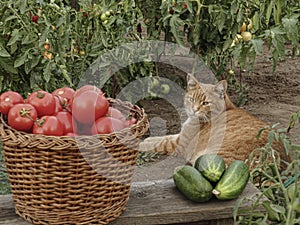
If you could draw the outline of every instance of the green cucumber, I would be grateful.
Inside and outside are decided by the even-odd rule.
[[[249,168],[245,162],[239,160],[235,160],[227,167],[224,173],[221,178],[212,192],[218,199],[223,200],[228,200],[237,198],[243,191],[249,180],[250,174]]]
[[[173,175],[173,179],[176,186],[181,193],[187,198],[192,201],[197,202],[204,202],[210,200],[212,196],[212,186],[208,180],[197,170],[194,167],[185,165],[186,166],[181,166],[176,168]]]
[[[225,162],[223,158],[221,156],[213,154],[206,154],[201,156],[196,159],[194,167],[199,171],[201,172],[203,176],[207,178],[209,181],[214,182],[218,182],[226,168]]]

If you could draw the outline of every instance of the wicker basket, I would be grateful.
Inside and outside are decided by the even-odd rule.
[[[75,138],[64,136],[60,137],[30,134],[17,131],[9,127],[1,117],[0,131],[6,164],[10,182],[16,213],[28,221],[34,224],[68,225],[75,224],[106,224],[117,218],[124,210],[129,197],[130,186],[138,152],[138,144],[140,139],[148,129],[149,125],[146,115],[143,110],[126,102],[110,99],[110,103],[120,108],[130,110],[138,120],[137,124],[118,132],[107,135],[79,136]]]

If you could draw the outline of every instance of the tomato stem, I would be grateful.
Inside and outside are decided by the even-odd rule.
[[[38,91],[37,93],[37,97],[40,99],[41,99],[46,95],[42,92]]]
[[[195,1],[197,2],[197,6],[198,6],[196,14],[198,17],[200,14],[200,10],[201,12],[202,5],[200,1],[200,0]]]
[[[69,112],[71,112],[70,105],[70,103],[69,103],[67,98],[63,98],[63,97],[59,95],[55,95],[55,98],[56,96],[59,100],[60,105]]]
[[[22,108],[20,111],[21,118],[22,117],[26,117],[33,121],[34,121],[32,117],[30,115],[30,111],[31,109]]]
[[[44,124],[45,120],[43,119],[38,119],[35,121],[38,126],[42,126]]]

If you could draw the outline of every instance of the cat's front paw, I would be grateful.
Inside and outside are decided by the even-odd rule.
[[[157,145],[159,143],[163,140],[163,137],[149,137],[147,138],[141,142],[140,143],[139,147],[139,151],[148,152],[154,152]]]

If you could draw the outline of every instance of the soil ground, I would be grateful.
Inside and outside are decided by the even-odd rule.
[[[272,73],[272,63],[271,58],[266,51],[265,53],[257,58],[255,63],[253,72],[250,74],[245,71],[241,73],[243,82],[248,88],[247,95],[244,95],[247,99],[246,103],[241,107],[248,111],[259,118],[271,124],[279,123],[278,128],[285,128],[289,127],[290,117],[292,114],[300,111],[300,56],[293,57],[287,54],[286,59],[281,61],[277,66],[275,74]],[[178,110],[174,106],[164,99],[142,101],[141,104],[145,110],[149,117],[150,123],[150,135],[152,136],[179,133],[182,121],[181,112],[182,108]],[[170,178],[175,167],[186,163],[181,159],[172,157],[160,156],[155,160],[141,167],[137,167],[134,180],[139,181]],[[172,76],[182,76],[181,72],[174,69],[164,66],[159,68],[162,74],[169,73],[166,77],[170,76],[170,71],[172,71]],[[295,127],[289,134],[292,142],[299,144],[300,140],[300,135]],[[232,100],[236,103],[238,98],[236,93],[232,91],[229,93]],[[176,96],[179,98],[184,96]]]

